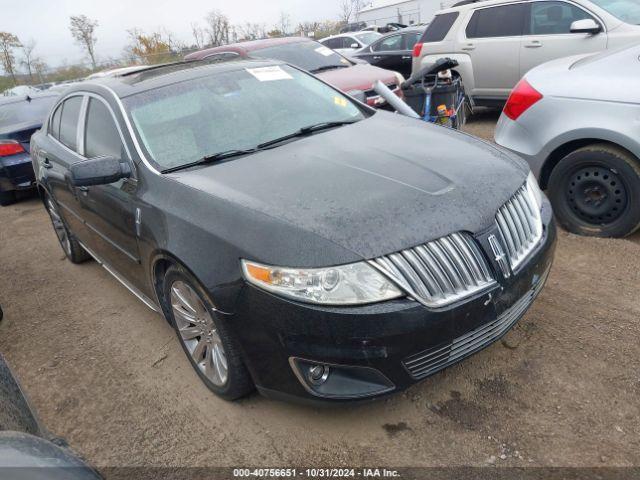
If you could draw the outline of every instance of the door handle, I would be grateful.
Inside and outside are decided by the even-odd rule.
[[[379,56],[373,56],[373,59],[375,60],[379,60],[383,57]]]
[[[471,43],[469,43],[462,47],[462,50],[469,51],[475,50],[475,44]]]
[[[89,188],[85,186],[81,186],[77,188],[79,189],[77,190],[81,191],[85,195],[89,192]]]
[[[402,56],[402,59],[407,60],[413,58],[410,56]]]
[[[542,42],[537,40],[534,40],[526,44],[525,45],[526,48],[538,48],[543,46]]]
[[[47,169],[49,169],[53,168],[53,166],[50,162],[48,158],[45,158],[43,161],[43,167]]]

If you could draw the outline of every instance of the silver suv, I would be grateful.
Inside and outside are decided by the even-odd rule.
[[[498,0],[480,1],[466,0],[438,13],[413,51],[413,73],[444,56],[456,59],[460,65],[457,69],[462,77],[467,93],[477,105],[495,106],[503,104],[518,80],[532,68],[550,60],[572,55],[597,52],[630,43],[640,42],[640,2],[636,0],[538,0],[512,1]]]

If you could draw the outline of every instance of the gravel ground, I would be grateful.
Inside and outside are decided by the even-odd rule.
[[[212,396],[195,376],[168,324],[138,301],[93,261],[77,266],[65,261],[44,209],[36,199],[30,199],[0,210],[0,301],[6,312],[0,327],[0,347],[48,427],[98,467],[166,465],[177,466],[296,466],[345,465],[434,466],[460,465],[537,466],[640,466],[640,302],[636,291],[640,280],[640,236],[625,240],[580,238],[560,231],[555,264],[547,286],[529,312],[501,342],[391,398],[358,407],[317,409],[286,404],[254,396],[232,404]],[[482,111],[468,126],[469,131],[490,139],[497,114]]]

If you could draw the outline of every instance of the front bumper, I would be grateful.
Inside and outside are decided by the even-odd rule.
[[[553,259],[556,237],[556,231],[549,203],[545,199],[543,210],[544,235],[535,251],[509,278],[504,278],[489,252],[488,237],[496,231],[493,227],[476,236],[498,281],[494,288],[457,304],[436,310],[429,309],[408,298],[360,307],[328,307],[303,304],[278,297],[248,285],[242,291],[237,310],[229,324],[239,339],[247,365],[259,391],[268,396],[315,403],[362,400],[402,390],[448,366],[486,347],[501,337],[522,317],[544,285]],[[305,369],[314,364],[329,365],[329,371],[339,372],[341,377],[333,390],[318,388],[309,382]],[[359,372],[354,381],[350,372]]]
[[[0,191],[4,191],[27,190],[35,187],[35,176],[30,155],[25,153],[0,158]]]

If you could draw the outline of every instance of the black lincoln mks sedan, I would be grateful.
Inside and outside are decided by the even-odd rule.
[[[401,390],[491,344],[513,327],[543,287],[551,265],[556,236],[551,207],[523,162],[513,155],[467,135],[388,112],[371,109],[307,73],[285,64],[260,60],[233,60],[214,64],[194,62],[160,66],[78,84],[57,101],[42,129],[33,136],[31,150],[39,189],[65,254],[74,264],[93,257],[146,304],[170,321],[195,371],[211,390],[227,400],[241,397],[255,388],[267,396],[323,402],[359,400]]]

